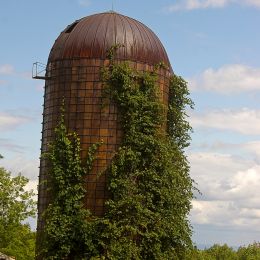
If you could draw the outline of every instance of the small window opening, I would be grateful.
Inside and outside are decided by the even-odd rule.
[[[69,33],[72,32],[75,27],[78,23],[78,21],[75,21],[75,22],[68,26],[66,30],[65,29],[65,33]]]

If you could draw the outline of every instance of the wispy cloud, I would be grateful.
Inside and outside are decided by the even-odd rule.
[[[260,1],[258,0],[179,0],[177,3],[170,5],[164,9],[169,12],[175,12],[181,10],[187,10],[187,11],[199,9],[216,8],[222,8],[230,4],[234,4],[247,5],[259,8],[260,6]]]
[[[91,4],[91,1],[89,0],[78,0],[78,3],[80,6],[87,7]]]
[[[245,0],[244,2],[248,5],[254,6],[260,8],[260,1],[258,0]]]
[[[25,147],[23,146],[18,145],[17,143],[12,140],[5,138],[0,138],[0,150],[5,150],[17,153],[21,153],[25,151]]]
[[[3,85],[4,85],[8,82],[4,80],[0,80],[0,86]]]
[[[191,118],[191,123],[194,128],[214,128],[220,130],[225,130],[237,132],[242,134],[251,135],[260,135],[260,110],[256,110],[247,108],[242,108],[237,110],[227,109],[214,110],[201,113],[192,113]]]
[[[25,71],[21,72],[16,70],[14,66],[10,64],[3,64],[1,65],[0,66],[0,75],[3,76],[13,76],[18,77],[23,79],[32,80],[32,75],[30,71]],[[6,85],[7,81],[2,79],[0,79],[0,85]]]
[[[180,10],[192,10],[196,9],[215,8],[221,8],[233,1],[231,0],[182,0],[184,1],[179,1],[175,4],[168,6],[167,10],[170,12],[172,12]]]
[[[0,112],[0,131],[15,130],[13,129],[21,125],[31,121],[32,119],[32,118],[24,116],[12,114],[10,113]]]
[[[3,75],[10,75],[14,73],[15,71],[13,66],[9,64],[2,64],[4,65],[0,65],[0,74]]]
[[[194,148],[202,151],[213,152],[222,152],[227,153],[225,152],[233,153],[246,154],[250,156],[248,157],[255,158],[260,164],[260,141],[258,140],[251,141],[244,143],[239,143],[241,142],[235,143],[225,142],[221,140],[214,140],[211,144],[210,142],[206,142],[207,140],[204,142],[196,145],[194,145]]]
[[[226,65],[216,69],[209,68],[204,71],[198,75],[193,77],[189,79],[190,86],[192,90],[202,90],[218,92],[223,94],[227,94],[243,92],[254,91],[260,91],[260,68],[255,68],[239,64],[232,64],[230,65]]]

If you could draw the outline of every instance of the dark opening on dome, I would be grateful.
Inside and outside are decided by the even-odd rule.
[[[75,21],[75,22],[68,26],[68,27],[65,31],[65,33],[68,33],[72,32],[72,31],[78,23],[78,21]]]

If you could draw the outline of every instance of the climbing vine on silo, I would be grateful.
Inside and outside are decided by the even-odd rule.
[[[124,136],[121,146],[116,154],[108,171],[111,198],[107,202],[107,211],[102,222],[104,228],[101,235],[103,250],[102,256],[108,259],[176,259],[182,255],[184,251],[192,245],[191,238],[191,229],[188,219],[188,214],[190,210],[193,196],[193,182],[189,175],[189,165],[183,150],[188,144],[190,127],[186,119],[185,108],[193,104],[189,97],[186,82],[180,77],[172,76],[170,84],[169,107],[164,107],[159,97],[159,89],[156,79],[156,72],[139,72],[131,68],[127,63],[116,64],[112,61],[110,66],[104,69],[103,76],[105,94],[117,107]],[[167,111],[167,123],[164,116]]]
[[[189,146],[190,137],[190,133],[192,129],[188,121],[186,120],[187,116],[186,110],[187,106],[193,109],[194,104],[192,100],[190,99],[189,95],[189,91],[187,86],[187,82],[181,77],[176,75],[173,75],[170,80],[169,91],[169,97],[168,114],[167,121],[168,119],[167,127],[168,125],[167,131],[171,139],[171,141],[175,143],[181,150],[184,148]]]
[[[45,223],[43,237],[44,244],[39,246],[42,259],[85,259],[86,255],[98,254],[95,243],[94,227],[93,222],[89,221],[91,217],[89,210],[84,209],[83,203],[83,199],[86,193],[85,186],[84,176],[89,173],[92,167],[92,163],[95,158],[95,152],[100,144],[94,145],[90,147],[87,158],[82,162],[80,155],[80,141],[76,133],[68,133],[64,121],[63,114],[58,125],[55,129],[55,139],[49,146],[48,152],[42,155],[47,158],[50,165],[47,182],[49,190],[52,198],[50,203],[45,211],[43,216]]]
[[[186,249],[192,247],[191,236],[191,227],[187,218],[191,207],[191,200],[193,196],[193,182],[189,175],[189,165],[183,149],[189,145],[191,127],[186,120],[186,106],[194,106],[189,97],[186,82],[180,77],[173,75],[170,81],[168,108],[161,102],[156,72],[139,72],[132,68],[126,63],[115,64],[111,55],[111,64],[103,70],[102,77],[104,84],[104,95],[107,100],[116,104],[124,136],[121,145],[108,169],[110,198],[107,202],[107,210],[105,216],[100,218],[92,216],[89,211],[83,208],[83,199],[86,193],[83,177],[90,171],[97,146],[92,146],[85,165],[80,158],[80,143],[76,134],[68,134],[62,117],[61,121],[55,131],[56,136],[46,156],[51,164],[50,180],[50,189],[53,199],[45,213],[45,243],[44,247],[45,259],[142,259],[181,259]]]

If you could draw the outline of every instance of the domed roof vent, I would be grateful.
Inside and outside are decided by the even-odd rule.
[[[170,69],[171,67],[167,54],[162,44],[159,39],[152,30],[140,22],[136,20],[114,12],[106,12],[85,17],[79,20],[77,20],[66,28],[60,35],[55,42],[49,56],[49,62],[59,60],[81,58],[90,58],[107,59],[107,52],[114,44],[122,44],[124,47],[118,49],[115,58],[121,60],[129,60],[142,62],[153,65],[163,61]]]

